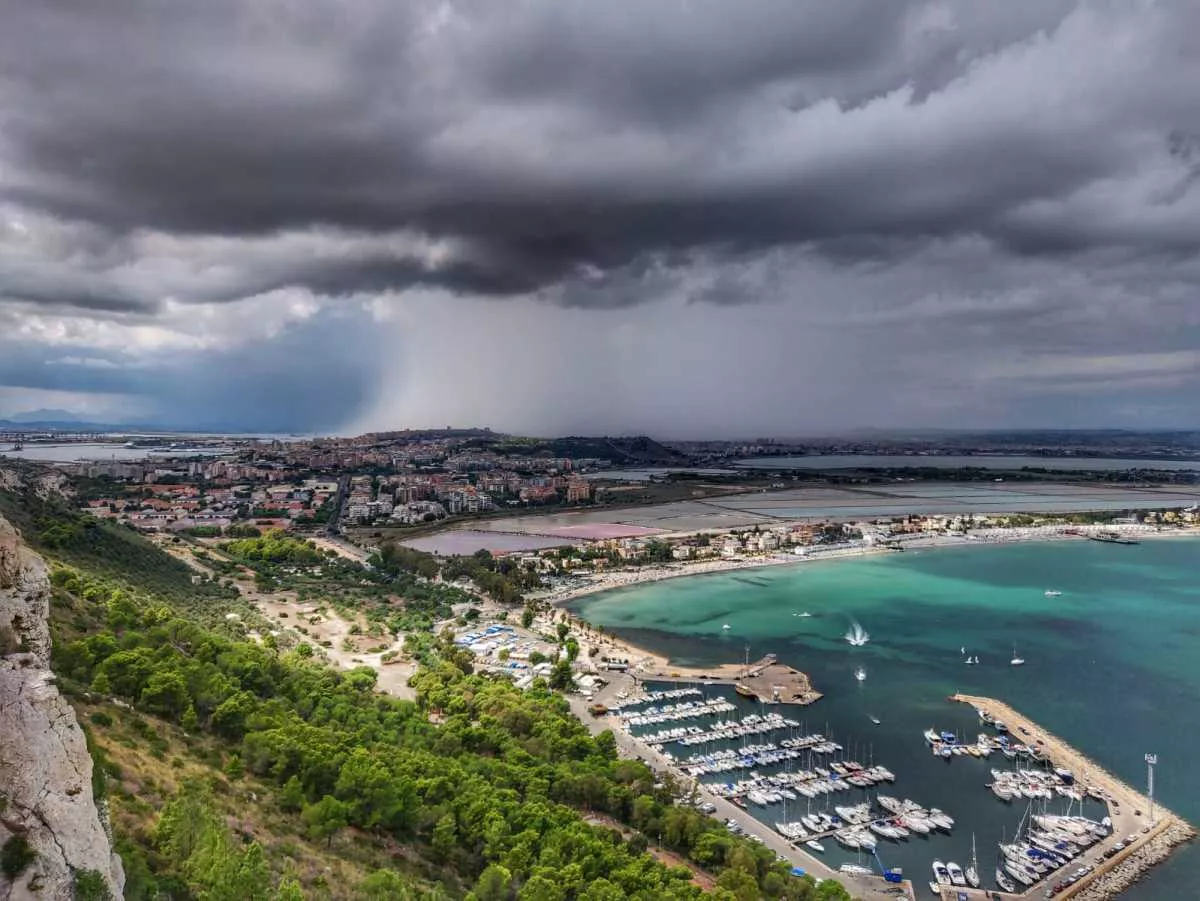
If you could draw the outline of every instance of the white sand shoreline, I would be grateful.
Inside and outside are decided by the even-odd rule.
[[[898,552],[889,548],[865,545],[823,553],[817,548],[804,555],[778,553],[770,556],[711,560],[694,563],[682,563],[590,574],[586,583],[540,595],[531,595],[530,600],[555,606],[561,605],[588,595],[681,577],[707,575],[785,565],[793,565]],[[987,545],[1076,540],[1086,540],[1077,534],[1064,534],[1065,529],[1114,532],[1141,540],[1164,538],[1200,537],[1200,527],[1147,531],[1145,527],[1101,526],[1103,527],[1052,526],[981,530],[968,537],[936,535],[918,537],[902,542],[906,549],[937,549],[971,547]]]
[[[559,607],[580,597],[669,579],[758,569],[769,566],[794,565],[899,552],[890,549],[865,545],[826,553],[792,554],[736,559],[714,560],[594,574],[587,583],[529,599]],[[653,678],[653,674],[669,668],[673,677],[692,678],[730,677],[738,674],[743,667],[734,661],[699,668],[679,666],[669,659],[622,637],[607,633],[597,634],[594,625],[583,617],[570,613],[570,619],[586,627],[593,636],[592,640],[606,655],[615,653],[629,660],[631,676]],[[904,542],[904,547],[915,550],[977,547],[987,545],[1083,540],[1081,536],[1064,532],[1078,527],[1058,525],[1041,527],[1019,527],[979,531],[975,538],[941,535],[920,536]],[[1179,528],[1160,531],[1139,526],[1106,526],[1092,528],[1078,526],[1080,530],[1124,533],[1139,540],[1200,537],[1200,527]]]

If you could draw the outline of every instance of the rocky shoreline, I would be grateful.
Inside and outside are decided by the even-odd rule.
[[[1103,901],[1117,897],[1125,890],[1141,879],[1144,874],[1171,854],[1176,847],[1195,838],[1196,832],[1191,826],[1181,821],[1176,820],[1143,846],[1114,864],[1112,868],[1096,877],[1075,894],[1068,896],[1075,901]]]

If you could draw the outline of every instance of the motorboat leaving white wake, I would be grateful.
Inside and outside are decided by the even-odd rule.
[[[861,647],[868,643],[870,639],[869,633],[856,621],[852,621],[851,626],[844,637],[849,644],[856,647]]]

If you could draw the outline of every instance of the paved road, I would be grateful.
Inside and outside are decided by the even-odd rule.
[[[702,797],[717,808],[714,816],[724,821],[732,819],[747,832],[760,838],[765,846],[791,863],[817,878],[833,878],[842,883],[856,898],[867,899],[895,898],[900,887],[874,879],[853,879],[834,870],[815,857],[796,848],[780,835],[746,811],[727,800],[702,791]],[[622,730],[614,728],[612,718],[592,716],[586,708],[593,703],[610,703],[620,691],[633,691],[634,681],[630,675],[604,674],[613,681],[589,701],[577,695],[567,696],[571,709],[584,723],[593,735],[611,728],[621,757],[642,759],[657,774],[671,772],[678,779],[688,780],[671,770],[668,761],[660,754]]]
[[[344,475],[339,478],[338,489],[334,502],[334,508],[326,528],[326,533],[332,537],[340,535],[341,531],[340,524],[344,515],[350,481],[350,475]]]
[[[340,537],[325,535],[317,535],[309,537],[313,544],[319,547],[331,549],[340,556],[365,564],[371,555],[365,550]]]

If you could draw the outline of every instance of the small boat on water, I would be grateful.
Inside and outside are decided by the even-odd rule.
[[[722,630],[727,631],[731,629],[731,627],[729,624],[725,624],[722,626]]]
[[[968,665],[975,665],[979,663],[979,659],[978,656],[968,656],[964,662]]]
[[[1058,590],[1051,589],[1044,592],[1044,596],[1048,598],[1052,598],[1061,596],[1062,592]]]
[[[997,867],[995,874],[995,881],[998,887],[1004,892],[1011,893],[1015,891],[1016,887],[1013,881],[1002,868]]]
[[[752,699],[757,699],[757,693],[751,688],[741,683],[735,683],[734,690],[738,695]]]
[[[952,861],[946,864],[947,869],[951,883],[956,886],[965,887],[967,883],[963,872],[960,866],[956,863]]]
[[[865,680],[867,676],[866,670],[862,667],[858,667],[855,671],[855,676],[856,680],[861,682]]]
[[[1009,663],[1013,666],[1019,666],[1025,663],[1025,659],[1018,656],[1015,644],[1014,643],[1013,650],[1013,656]]]
[[[870,636],[868,632],[856,621],[852,621],[851,627],[846,633],[844,637],[847,642],[851,645],[857,647],[863,646],[869,642]]]
[[[877,726],[881,724],[881,720],[873,715],[869,717],[872,723]]]
[[[812,613],[806,611],[804,612],[794,613],[793,615],[797,617],[804,618],[808,618],[812,617]]]
[[[823,845],[818,840],[807,840],[804,845],[815,852],[824,853],[825,849]]]
[[[1105,543],[1127,545],[1136,545],[1140,543],[1137,540],[1123,536],[1118,533],[1112,532],[1102,532],[1095,534],[1085,536],[1090,540]]]
[[[839,871],[846,875],[861,876],[871,876],[875,875],[873,870],[867,867],[855,864],[846,863],[839,866]]]
[[[940,885],[950,885],[951,883],[949,871],[944,863],[939,860],[933,860],[932,867],[936,882]]]

